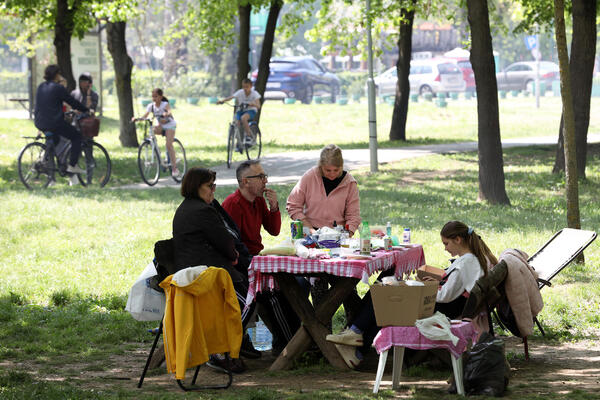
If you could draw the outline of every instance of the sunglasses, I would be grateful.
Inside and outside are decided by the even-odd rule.
[[[254,178],[258,178],[262,180],[269,178],[267,174],[257,174],[259,175],[247,176],[244,178],[249,179]]]
[[[208,185],[211,190],[215,190],[216,188],[216,183],[212,183]]]

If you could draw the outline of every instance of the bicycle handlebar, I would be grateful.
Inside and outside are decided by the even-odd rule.
[[[140,122],[144,122],[151,123],[152,121],[152,119],[146,118],[135,118],[130,122],[133,123]]]

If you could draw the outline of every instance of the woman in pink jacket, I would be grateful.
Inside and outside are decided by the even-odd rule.
[[[343,170],[343,161],[341,149],[337,145],[331,144],[322,149],[318,165],[307,171],[293,189],[288,197],[286,208],[292,220],[300,220],[311,232],[324,226],[333,227],[334,222],[339,226],[348,226],[351,237],[361,223],[358,187],[356,180],[347,172]]]

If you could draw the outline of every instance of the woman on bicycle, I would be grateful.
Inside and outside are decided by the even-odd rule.
[[[153,128],[155,135],[165,135],[166,139],[166,146],[169,157],[171,161],[172,175],[178,177],[180,173],[177,168],[176,159],[173,143],[176,126],[176,122],[173,117],[169,103],[167,98],[163,95],[163,91],[159,87],[152,90],[152,98],[153,102],[148,105],[146,112],[140,119],[145,119],[151,113],[152,113],[156,122]],[[132,120],[135,120],[135,116]]]

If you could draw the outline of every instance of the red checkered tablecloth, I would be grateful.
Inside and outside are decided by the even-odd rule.
[[[326,259],[305,259],[295,256],[254,256],[248,271],[249,285],[247,300],[247,304],[251,304],[256,294],[264,289],[278,288],[273,273],[303,274],[307,275],[325,273],[337,276],[358,278],[367,284],[370,275],[377,271],[387,270],[395,266],[395,273],[398,277],[403,273],[410,272],[425,264],[425,256],[421,245],[414,245],[413,247],[387,252],[383,251],[375,252],[373,258],[368,260],[360,260],[336,258]]]

